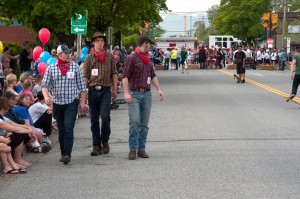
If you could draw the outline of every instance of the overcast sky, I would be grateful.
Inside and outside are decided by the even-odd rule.
[[[174,12],[183,12],[200,11],[206,11],[213,5],[218,5],[220,4],[220,0],[167,0],[166,3],[169,9],[173,11]]]

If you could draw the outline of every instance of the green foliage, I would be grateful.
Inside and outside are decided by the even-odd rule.
[[[17,42],[6,42],[4,41],[2,42],[4,47],[9,47],[10,49],[10,54],[14,56],[19,55],[19,53],[20,53],[22,49],[21,45]],[[10,65],[13,70],[14,68],[14,71],[17,71],[17,60],[13,60],[13,58],[10,62]]]
[[[214,20],[214,24],[219,35],[220,34],[225,34],[232,35],[249,43],[261,35],[264,30],[263,26],[261,24],[261,18],[264,12],[269,12],[270,5],[271,1],[269,0],[246,0],[248,1],[240,0],[222,0],[219,9],[216,14],[216,16]]]
[[[139,36],[138,34],[134,34],[127,36],[123,36],[122,39],[122,45],[125,46],[126,50],[127,49],[131,46],[136,46],[136,43]]]

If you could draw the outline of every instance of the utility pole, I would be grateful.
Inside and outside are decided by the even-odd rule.
[[[283,4],[284,8],[283,19],[282,36],[282,47],[285,47],[284,43],[285,39],[284,39],[285,37],[286,23],[287,6],[287,0],[284,0],[284,6]]]

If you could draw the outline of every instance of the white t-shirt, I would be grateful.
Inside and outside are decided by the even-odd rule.
[[[0,118],[0,123],[5,122],[10,123],[11,120],[7,119],[9,118],[3,117],[3,119]],[[7,132],[5,129],[1,129],[0,127],[0,136],[6,136]]]
[[[276,61],[277,59],[277,53],[276,52],[272,52],[271,55],[271,60]]]
[[[31,107],[30,105],[29,112],[29,113],[32,118],[34,124],[47,110],[48,108],[49,107],[45,104],[43,104],[39,102],[36,103],[34,103]]]

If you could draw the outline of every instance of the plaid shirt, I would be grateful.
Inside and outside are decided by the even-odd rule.
[[[83,73],[84,77],[88,79],[88,86],[98,86],[111,87],[113,84],[113,75],[117,74],[116,66],[113,54],[107,51],[106,52],[106,56],[105,61],[104,63],[100,63],[97,59],[94,54],[91,54],[87,56],[84,62],[83,71]],[[92,70],[95,69],[98,71],[98,75],[92,75]]]
[[[128,78],[129,86],[129,88],[134,89],[142,89],[140,88],[146,89],[150,89],[151,84],[148,84],[148,78],[151,78],[151,80],[155,77],[156,77],[152,63],[152,61],[150,66],[145,64],[138,56],[136,53],[131,53],[126,59],[124,64],[124,68],[122,76],[122,78]]]
[[[68,104],[72,103],[74,100],[79,98],[78,91],[82,92],[87,91],[84,81],[82,73],[79,66],[74,62],[71,62],[70,67],[67,74],[64,76],[62,76],[61,72],[57,65],[57,63],[54,64],[49,66],[46,71],[42,82],[42,88],[47,88],[52,90],[53,98],[54,103],[57,104],[61,105]],[[74,76],[73,78],[69,78],[68,73],[71,73],[69,72],[74,72]]]

